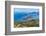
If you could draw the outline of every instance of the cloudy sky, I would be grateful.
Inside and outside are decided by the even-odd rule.
[[[38,16],[39,14],[39,9],[35,9],[25,8],[18,8],[14,9],[15,14],[14,12],[14,18],[15,20],[19,20],[22,19],[22,18],[27,16],[28,18],[28,15],[34,17],[34,18]]]

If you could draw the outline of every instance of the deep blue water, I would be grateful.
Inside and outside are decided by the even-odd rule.
[[[22,10],[17,11],[15,10],[14,10],[14,20],[17,20],[15,21],[19,20],[19,21],[24,17],[29,15],[33,17],[31,18],[37,18],[38,17],[39,19],[39,11],[35,12],[37,11],[31,11],[29,12],[27,9],[27,11],[28,12],[30,13],[25,13],[23,12],[27,12]]]

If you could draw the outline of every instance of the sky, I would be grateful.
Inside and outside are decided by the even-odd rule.
[[[39,9],[35,9],[31,8],[32,9],[28,8],[18,8],[14,9],[14,20],[20,20],[27,16],[28,18],[28,15],[33,17],[34,18],[40,17],[39,16]]]
[[[32,9],[28,8],[14,8],[15,13],[18,13],[16,12],[21,13],[22,12],[24,13],[35,12],[33,11],[38,12],[39,10],[40,9],[30,8]],[[20,12],[18,12],[18,11],[19,11]]]

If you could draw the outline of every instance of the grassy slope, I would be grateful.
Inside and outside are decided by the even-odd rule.
[[[32,20],[23,22],[14,22],[14,26],[15,28],[18,27],[16,28],[23,27],[39,27],[39,20],[37,18],[36,20]]]

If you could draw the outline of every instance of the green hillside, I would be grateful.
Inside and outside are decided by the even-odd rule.
[[[23,22],[14,22],[14,26],[15,28],[24,27],[39,27],[39,19],[34,19],[32,20],[31,20]]]

